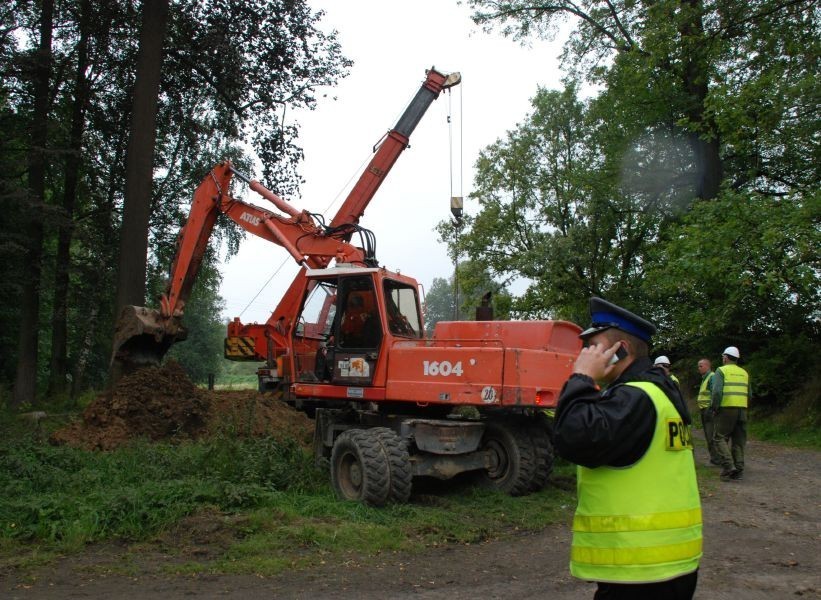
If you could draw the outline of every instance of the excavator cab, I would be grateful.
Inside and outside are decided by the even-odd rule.
[[[418,339],[422,337],[422,326],[415,284],[384,277],[382,270],[374,268],[352,269],[332,269],[321,270],[321,277],[314,286],[310,286],[295,330],[293,343],[296,381],[362,386],[373,385],[382,350],[394,337]]]

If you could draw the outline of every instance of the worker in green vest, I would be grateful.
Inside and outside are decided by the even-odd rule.
[[[701,418],[706,443],[710,458],[710,464],[717,466],[721,465],[716,449],[715,440],[715,418],[711,409],[711,397],[714,375],[711,362],[708,358],[700,358],[697,364],[698,371],[702,378],[699,387],[697,398],[697,403]]]
[[[751,390],[748,373],[737,364],[741,354],[737,347],[729,346],[724,351],[722,357],[723,365],[715,370],[711,395],[711,406],[715,419],[715,446],[722,469],[720,477],[722,481],[742,480],[745,464],[744,456],[746,441],[747,408],[751,394]]]
[[[678,385],[680,385],[678,378],[671,372],[671,364],[669,359],[666,355],[661,355],[654,360],[654,366],[661,368],[668,377]]]
[[[690,600],[696,588],[698,568],[702,552],[702,519],[690,431],[691,417],[677,385],[654,365],[649,357],[649,343],[656,326],[626,309],[595,297],[590,299],[591,327],[580,334],[585,346],[575,362],[574,370],[560,394],[555,420],[554,441],[558,455],[578,465],[577,478],[578,503],[573,523],[570,569],[572,576],[597,582],[596,599],[651,599]]]

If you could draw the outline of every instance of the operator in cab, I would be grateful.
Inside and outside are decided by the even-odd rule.
[[[561,457],[577,464],[578,505],[574,516],[570,566],[572,576],[598,583],[594,599],[647,599],[690,600],[695,592],[699,562],[702,554],[702,516],[690,433],[691,417],[677,385],[655,367],[649,357],[649,345],[656,326],[636,314],[595,296],[589,302],[592,325],[579,336],[585,344],[560,395],[555,418],[555,449]]]

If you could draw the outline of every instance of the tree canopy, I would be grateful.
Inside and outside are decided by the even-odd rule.
[[[478,159],[474,198],[479,206],[459,240],[448,240],[497,276],[514,273],[531,282],[524,294],[513,301],[514,315],[566,317],[584,324],[588,296],[601,295],[639,311],[660,324],[659,344],[681,357],[716,353],[733,342],[760,373],[758,393],[783,401],[801,382],[821,344],[819,171],[819,94],[815,79],[821,54],[817,6],[805,1],[755,0],[749,3],[708,3],[701,0],[541,2],[470,0],[476,23],[526,42],[532,36],[552,36],[565,21],[574,27],[562,54],[568,74],[563,91],[537,90],[530,113],[507,135],[484,150]],[[797,357],[797,339],[813,351]]]
[[[4,128],[0,150],[6,168],[0,178],[4,212],[0,234],[0,335],[6,349],[0,362],[0,381],[5,387],[13,381],[19,363],[58,393],[70,379],[75,389],[101,384],[109,358],[114,312],[114,292],[124,196],[125,154],[128,142],[143,3],[132,0],[61,2],[14,0],[0,7],[0,124]],[[169,0],[167,32],[162,41],[162,59],[149,213],[147,299],[150,304],[163,285],[176,237],[196,185],[213,164],[228,157],[246,172],[253,172],[253,156],[259,157],[266,186],[283,194],[294,193],[300,183],[295,166],[302,156],[297,142],[298,124],[290,115],[295,108],[313,109],[319,90],[332,86],[346,74],[351,62],[342,55],[336,32],[322,28],[322,13],[311,10],[306,1]],[[205,277],[197,293],[204,294],[202,302],[192,298],[190,309],[203,305],[204,317],[218,323],[216,291],[219,277]],[[216,261],[222,243],[235,252],[241,231],[220,221],[207,260]],[[25,336],[36,352],[23,361],[17,336]],[[29,307],[40,320],[20,327],[21,307]],[[32,125],[41,124],[46,138],[31,137]],[[27,156],[45,165],[40,177]],[[39,292],[39,299],[26,292],[26,286]],[[32,388],[24,401],[35,401]]]

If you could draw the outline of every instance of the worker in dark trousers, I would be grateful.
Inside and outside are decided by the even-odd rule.
[[[701,358],[697,364],[697,369],[702,378],[699,388],[697,398],[697,403],[700,413],[706,443],[710,458],[710,464],[716,466],[722,465],[716,451],[715,438],[715,418],[711,406],[711,397],[714,375],[711,362],[708,358]]]
[[[748,373],[736,364],[741,356],[737,347],[729,346],[724,351],[722,357],[723,366],[717,368],[714,375],[712,391],[712,410],[715,417],[715,446],[722,469],[720,477],[722,481],[742,480],[745,464],[744,456],[746,441],[747,408],[751,394],[751,390]]]
[[[651,363],[648,345],[656,327],[641,317],[595,296],[590,301],[592,326],[580,335],[585,344],[560,395],[555,420],[555,447],[560,456],[577,464],[578,504],[574,518],[570,566],[571,575],[598,583],[595,600],[617,599],[690,600],[696,588],[698,567],[702,552],[702,521],[690,430],[691,418],[677,385]]]

